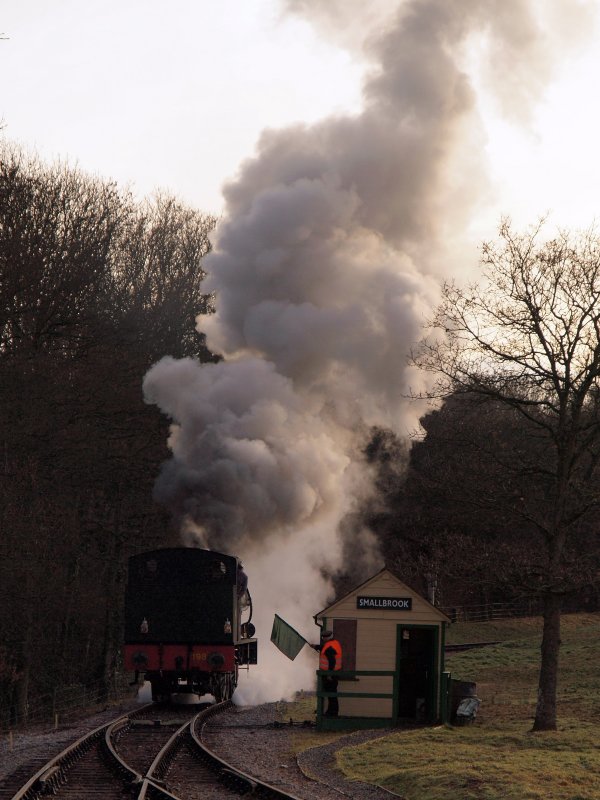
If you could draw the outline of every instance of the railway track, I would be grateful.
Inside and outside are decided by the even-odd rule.
[[[500,644],[500,641],[488,641],[482,642],[468,643],[445,645],[444,649],[446,654],[447,654],[485,647]]]
[[[256,797],[277,800],[299,800],[294,796],[245,773],[216,755],[203,740],[203,729],[210,719],[226,710],[232,703],[228,702],[201,708],[189,706],[172,707],[149,704],[117,718],[82,737],[45,764],[12,796],[12,800],[37,800],[52,794],[60,800],[75,799],[123,800],[124,793],[139,800],[166,798],[173,800],[220,800],[251,793]]]

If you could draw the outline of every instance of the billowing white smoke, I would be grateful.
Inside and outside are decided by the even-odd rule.
[[[276,699],[313,682],[316,655],[308,650],[292,665],[267,642],[275,611],[306,635],[314,634],[311,617],[326,605],[332,591],[329,577],[341,569],[367,579],[381,562],[371,533],[341,522],[370,491],[370,476],[360,456],[371,425],[387,426],[402,436],[417,426],[421,409],[406,402],[407,391],[422,388],[424,378],[407,368],[407,354],[421,336],[423,320],[437,300],[439,277],[453,275],[457,248],[475,202],[487,190],[474,92],[462,66],[472,35],[485,29],[492,51],[519,56],[519,73],[539,82],[547,68],[545,41],[525,0],[420,0],[401,4],[397,14],[376,16],[388,26],[376,37],[372,29],[363,44],[376,67],[365,82],[363,113],[353,118],[335,117],[310,128],[301,126],[263,134],[255,157],[243,165],[236,181],[226,187],[227,213],[219,229],[213,253],[205,259],[206,290],[216,293],[217,314],[197,319],[211,349],[225,356],[221,363],[201,365],[194,360],[165,358],[151,369],[144,382],[145,396],[174,420],[170,442],[173,456],[158,479],[157,496],[184,519],[187,535],[198,544],[244,556],[255,606],[262,665],[241,687],[244,700]],[[308,12],[330,6],[310,0],[289,0],[291,10]],[[369,5],[343,2],[358,14]],[[572,3],[558,2],[553,8],[571,9]]]

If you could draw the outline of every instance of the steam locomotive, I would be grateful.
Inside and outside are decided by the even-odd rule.
[[[212,694],[217,702],[230,699],[237,685],[239,670],[257,663],[257,644],[252,617],[252,604],[241,562],[235,557],[202,549],[181,547],[156,550],[132,556],[128,563],[128,579],[125,596],[125,628],[124,655],[125,669],[135,672],[135,682],[141,674],[151,684],[153,700],[162,700],[179,693]]]

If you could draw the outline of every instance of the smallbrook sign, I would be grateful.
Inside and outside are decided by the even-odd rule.
[[[412,598],[390,597],[379,597],[357,596],[357,609],[371,609],[394,610],[401,610],[408,611],[412,610]]]

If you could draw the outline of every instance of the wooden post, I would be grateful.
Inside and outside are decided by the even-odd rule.
[[[317,671],[317,728],[320,729],[322,724],[323,710],[323,703],[324,701],[320,694],[323,690],[322,682],[322,678],[319,671]]]

